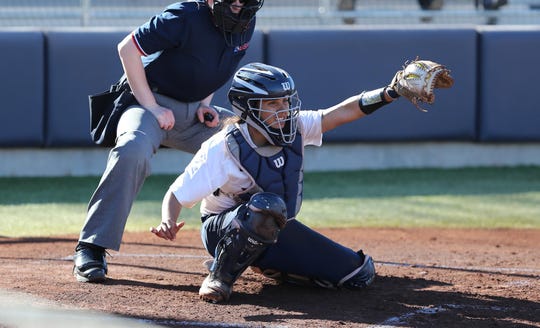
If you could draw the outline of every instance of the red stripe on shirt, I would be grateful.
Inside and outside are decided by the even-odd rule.
[[[143,56],[147,56],[147,55],[142,48],[141,48],[136,39],[134,33],[132,33],[131,36],[132,40],[140,54]]]

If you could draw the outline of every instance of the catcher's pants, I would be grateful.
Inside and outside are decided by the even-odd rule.
[[[362,265],[360,256],[354,251],[335,242],[301,223],[295,219],[289,220],[285,228],[280,232],[277,243],[270,245],[262,255],[251,264],[263,270],[272,269],[280,272],[325,280],[337,285],[339,281]],[[228,226],[238,213],[238,207],[225,212],[205,218],[201,230],[201,237],[207,251],[214,257],[216,247],[219,241],[228,230]]]
[[[150,161],[161,145],[195,154],[202,142],[218,131],[221,127],[211,128],[199,122],[196,113],[199,103],[183,103],[159,94],[154,94],[159,104],[172,110],[175,118],[175,125],[172,130],[166,131],[160,128],[157,119],[148,111],[137,105],[129,107],[122,115],[117,130],[117,138],[115,147],[110,150],[106,168],[99,184],[89,202],[86,221],[81,231],[79,241],[95,244],[108,249],[119,250],[126,222],[133,203],[142,186],[145,178],[151,174]],[[216,108],[219,112],[220,119],[231,114]],[[179,167],[177,171],[181,172],[183,168]]]

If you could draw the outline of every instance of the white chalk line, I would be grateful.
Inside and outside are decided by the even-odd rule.
[[[432,265],[417,264],[396,262],[379,261],[375,261],[375,264],[390,266],[407,267],[415,268],[436,269],[458,270],[463,271],[481,271],[499,273],[519,273],[540,273],[540,268],[518,268],[496,267],[491,267],[469,266],[465,267],[459,266]]]
[[[423,307],[419,308],[414,311],[409,312],[399,316],[390,317],[382,322],[374,325],[368,326],[368,328],[387,328],[405,325],[408,325],[410,320],[414,317],[418,315],[432,315],[437,313],[444,312],[450,309],[466,309],[479,310],[502,311],[506,311],[512,309],[507,307],[493,306],[481,306],[469,305],[447,304],[442,305]]]
[[[380,261],[375,261],[376,265],[388,266],[407,267],[415,268],[434,269],[456,270],[461,271],[478,271],[498,273],[521,273],[540,274],[540,268],[517,268],[499,267],[463,266],[430,265],[402,262]],[[175,258],[182,259],[186,258],[199,259],[211,259],[212,257],[208,255],[184,254],[167,254],[163,253],[157,254],[131,253],[115,253],[110,254],[111,258],[122,257],[127,257],[141,258],[145,257],[150,258]],[[74,260],[72,255],[61,258],[61,260],[68,261]]]
[[[167,258],[193,258],[208,259],[212,257],[208,255],[184,254],[148,254],[126,253],[117,253],[111,256],[114,257],[143,257],[158,258],[162,257]]]
[[[174,326],[183,327],[187,326],[206,327],[234,328],[252,328],[256,327],[275,328],[286,328],[289,326],[279,325],[268,325],[265,323],[264,325],[260,324],[256,325],[252,324],[244,324],[222,323],[218,323],[191,321],[162,320],[153,320],[141,319],[140,322],[148,324],[159,325],[163,325],[171,327],[176,327]]]
[[[142,257],[151,258],[180,258],[180,259],[184,258],[207,259],[211,259],[212,257],[208,255],[183,254],[148,254],[128,253],[109,253],[111,258],[124,257],[144,258]],[[65,261],[69,261],[73,260],[74,256],[70,255],[59,259]]]

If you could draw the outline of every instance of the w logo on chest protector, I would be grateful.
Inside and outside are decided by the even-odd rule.
[[[282,156],[279,157],[273,160],[273,162],[276,168],[280,168],[284,166],[285,162],[284,157]]]
[[[287,208],[287,218],[293,218],[299,211],[302,197],[303,165],[303,139],[301,133],[298,133],[293,143],[289,146],[278,149],[262,149],[261,152],[253,151],[252,147],[247,141],[238,127],[230,126],[226,136],[227,142],[227,149],[230,155],[234,157],[240,165],[239,167],[246,172],[261,190],[274,193],[280,196],[286,202]]]

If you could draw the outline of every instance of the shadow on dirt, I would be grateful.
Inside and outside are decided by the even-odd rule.
[[[163,284],[132,280],[126,279],[108,279],[103,285],[120,286],[142,287],[160,290],[165,290],[169,292],[179,291],[183,291],[191,293],[198,293],[199,287],[198,285],[179,285]],[[193,273],[185,272],[177,272],[184,274],[189,274],[193,275]],[[173,272],[175,271],[169,270],[163,270]]]
[[[61,243],[65,242],[72,243],[74,249],[77,239],[75,238],[50,237],[33,237],[15,238],[3,236],[0,236],[0,245],[5,244],[27,244],[42,243],[46,244],[51,243]]]
[[[490,297],[451,292],[428,290],[432,287],[446,285],[440,282],[431,280],[389,277],[378,277],[376,283],[370,288],[362,291],[334,290],[317,290],[307,287],[266,285],[257,297],[240,293],[232,295],[231,305],[251,304],[256,306],[274,308],[292,313],[283,315],[249,315],[244,317],[246,321],[261,322],[276,324],[285,323],[291,320],[321,320],[333,322],[337,325],[346,325],[357,323],[380,325],[423,327],[519,327],[537,327],[539,303],[504,297]]]

